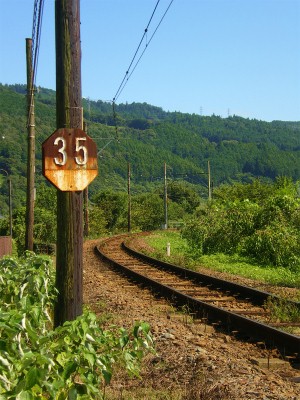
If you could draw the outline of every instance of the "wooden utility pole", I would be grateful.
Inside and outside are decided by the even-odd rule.
[[[72,192],[57,190],[57,242],[56,265],[56,286],[59,292],[54,314],[54,325],[59,326],[68,320],[72,320],[82,314],[82,308],[83,296],[82,292],[83,248],[83,197],[82,192]],[[80,0],[55,0],[56,51],[56,102],[57,128],[82,128],[82,104],[81,81],[81,56],[80,33]]]
[[[167,196],[167,165],[168,164],[164,163],[164,210],[165,224],[164,229],[168,229],[168,213]]]
[[[9,209],[9,234],[12,239],[12,188],[11,179],[7,171],[3,169],[0,168],[0,171],[4,172],[6,174],[8,186],[8,191]]]
[[[26,38],[26,50],[27,72],[27,130],[28,136],[27,159],[27,186],[26,209],[26,223],[25,244],[25,248],[28,250],[33,251],[33,242],[34,220],[34,213],[35,191],[34,185],[35,177],[35,121],[34,98],[33,78],[32,61],[32,38]]]
[[[131,232],[131,174],[130,163],[128,162],[127,176],[128,180],[128,232]]]

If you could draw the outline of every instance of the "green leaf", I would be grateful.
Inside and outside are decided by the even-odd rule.
[[[34,400],[34,396],[29,392],[27,391],[23,391],[21,392],[16,396],[16,400]]]
[[[68,359],[67,353],[63,352],[62,352],[58,354],[56,359],[59,364],[63,367],[64,367]]]
[[[72,342],[71,338],[69,336],[65,336],[63,340],[64,340],[64,342],[68,345],[70,345]]]
[[[124,348],[128,342],[129,341],[129,337],[128,335],[124,335],[120,337],[119,341],[121,348]]]
[[[111,371],[103,370],[102,369],[102,374],[104,378],[106,384],[109,384],[111,380],[112,375]]]
[[[89,330],[89,326],[86,321],[82,321],[81,325],[82,327],[83,332],[85,333]]]
[[[1,351],[5,351],[6,349],[6,341],[2,340],[0,340],[0,349]]]
[[[62,374],[62,378],[66,381],[71,375],[72,373],[76,371],[77,365],[78,364],[74,361],[68,361],[66,365],[65,366],[64,370]]]
[[[84,357],[84,359],[86,359],[91,367],[93,367],[95,364],[95,356],[93,354],[85,352],[83,355]]]
[[[57,400],[66,400],[66,396],[65,391],[61,391],[63,392],[60,392],[58,396],[54,398]]]
[[[26,380],[25,387],[26,390],[31,389],[35,384],[39,383],[40,372],[39,371],[36,367],[32,367],[27,373],[25,377]]]
[[[78,395],[76,387],[72,386],[69,391],[68,394],[68,400],[76,400],[77,398],[77,393]]]

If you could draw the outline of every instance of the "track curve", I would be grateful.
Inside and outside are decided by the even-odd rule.
[[[209,323],[218,324],[229,333],[237,333],[252,341],[263,342],[267,347],[277,348],[284,357],[293,361],[300,359],[300,337],[283,331],[271,326],[269,322],[270,318],[264,306],[264,302],[270,297],[277,299],[274,295],[245,286],[219,279],[154,259],[134,250],[129,244],[134,235],[120,235],[106,240],[95,248],[96,253],[113,268],[120,273],[124,274],[129,278],[152,289],[156,293],[168,299],[178,307],[182,307],[195,317]],[[292,303],[298,308],[300,303]]]

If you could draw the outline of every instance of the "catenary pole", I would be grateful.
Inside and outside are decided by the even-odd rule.
[[[35,120],[34,97],[34,92],[32,74],[33,76],[32,63],[32,38],[26,38],[26,53],[27,75],[27,133],[28,137],[27,156],[27,185],[26,208],[26,220],[25,243],[25,248],[28,250],[33,251],[34,216],[34,212],[35,190],[34,186],[35,176]]]
[[[84,220],[84,229],[83,227],[85,237],[88,237],[89,233],[89,219],[88,200],[88,187],[86,187],[83,192],[83,198],[84,206],[83,204]],[[83,124],[83,129],[86,134],[88,130],[87,124],[85,121]]]
[[[128,191],[128,232],[131,232],[131,169],[130,164],[128,161],[127,170],[127,179],[128,183],[127,187]]]
[[[212,199],[211,188],[211,176],[210,165],[210,161],[207,162],[208,174],[208,200],[210,201]]]
[[[68,320],[72,320],[82,314],[82,299],[83,241],[83,197],[82,192],[66,192],[57,190],[57,241],[56,264],[56,286],[59,292],[54,314],[54,325],[59,326]],[[82,104],[81,81],[81,56],[80,33],[80,0],[55,0],[56,66],[56,112],[57,128],[77,128],[82,129]]]
[[[8,177],[8,181],[9,197],[9,230],[11,238],[12,238],[12,233],[13,235],[12,228],[13,224],[12,219],[12,184],[11,179],[12,178]]]
[[[164,166],[164,211],[165,223],[164,228],[167,229],[168,229],[168,211],[167,186],[167,165],[165,161]]]

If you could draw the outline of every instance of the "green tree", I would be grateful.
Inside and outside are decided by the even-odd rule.
[[[168,184],[168,198],[173,202],[177,203],[184,209],[186,213],[193,213],[200,204],[201,202],[200,196],[198,195],[196,191],[189,186],[183,181],[174,181]]]
[[[162,197],[157,194],[153,193],[147,194],[146,193],[137,195],[132,198],[132,228],[144,231],[156,229],[160,228],[164,222],[164,203]]]
[[[93,206],[89,207],[89,236],[92,237],[99,237],[107,233],[107,228],[108,222],[105,217],[104,212],[100,207],[96,206]]]
[[[120,220],[124,219],[124,215],[127,211],[127,194],[122,192],[114,192],[110,190],[104,190],[106,191],[101,191],[93,196],[92,201],[96,207],[101,208],[106,224],[105,228],[110,231],[120,227]]]
[[[254,182],[250,185],[244,185],[238,184],[231,187],[226,186],[224,191],[220,190],[220,195],[228,194],[225,201],[223,196],[207,208],[199,208],[183,230],[183,235],[187,240],[190,250],[194,255],[215,253],[220,252],[228,254],[238,254],[249,257],[262,264],[286,267],[295,270],[300,269],[300,200],[297,196],[295,186],[289,179],[282,178],[276,181],[273,185]],[[261,190],[259,196],[255,196],[258,186]],[[255,201],[250,201],[247,197],[252,197]],[[227,199],[235,199],[233,202]]]

